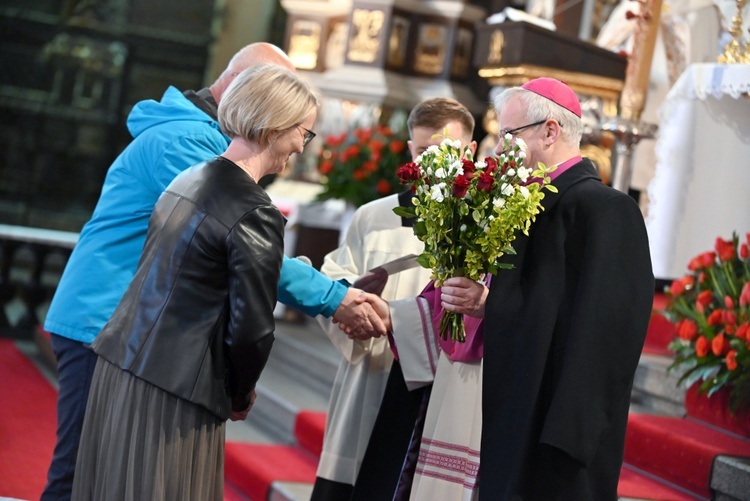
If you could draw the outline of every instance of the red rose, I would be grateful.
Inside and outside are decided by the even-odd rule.
[[[733,259],[736,255],[736,250],[733,241],[726,241],[720,238],[716,238],[715,249],[719,257],[720,261],[725,262]]]
[[[710,344],[705,336],[701,335],[697,340],[695,345],[696,355],[701,358],[706,356],[709,352]]]
[[[421,178],[421,170],[419,166],[413,162],[409,162],[401,167],[397,170],[397,176],[400,181],[404,184],[409,184],[410,181],[415,181]]]
[[[713,339],[711,343],[711,350],[715,356],[721,356],[725,354],[729,349],[729,344],[726,340],[723,331]]]
[[[736,354],[737,354],[736,350],[730,350],[727,354],[725,360],[726,365],[728,369],[728,370],[733,371],[737,368],[738,365],[736,359]]]
[[[356,145],[351,145],[346,148],[345,152],[346,154],[349,158],[357,156],[360,152],[360,147]]]
[[[491,174],[498,170],[498,165],[496,159],[493,157],[488,157],[484,160],[486,164],[485,172]]]
[[[406,148],[406,144],[402,141],[393,141],[389,144],[389,148],[392,153],[398,154],[402,153],[405,149]]]
[[[368,161],[363,163],[362,167],[365,171],[369,173],[373,173],[377,171],[378,167],[377,163],[374,161]]]
[[[465,175],[473,174],[476,170],[475,164],[471,161],[467,159],[462,159],[462,164],[463,170]]]
[[[346,132],[343,133],[339,135],[329,135],[326,140],[326,144],[332,147],[336,147],[342,144],[345,140],[347,136]]]
[[[371,129],[367,128],[368,129],[356,129],[354,132],[355,136],[357,137],[360,142],[364,143],[369,141],[371,137],[372,133]]]
[[[391,193],[391,187],[390,183],[386,180],[384,179],[380,179],[377,184],[376,187],[376,191],[382,195],[387,195]]]
[[[355,169],[352,175],[353,179],[357,181],[361,181],[367,178],[368,174],[366,170],[362,169]]]
[[[489,172],[485,171],[479,175],[477,182],[477,189],[484,191],[489,193],[493,187],[494,177]]]
[[[737,338],[742,339],[748,339],[750,336],[750,323],[746,322],[745,322],[737,328],[735,335]]]
[[[464,175],[460,175],[462,176],[457,176],[452,185],[452,195],[457,198],[462,198],[465,196],[470,185],[470,180]]]
[[[333,162],[329,161],[324,161],[319,165],[319,169],[320,173],[324,175],[328,175],[333,169]]]

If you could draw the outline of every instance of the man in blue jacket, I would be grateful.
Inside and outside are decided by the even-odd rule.
[[[159,102],[148,100],[137,103],[127,119],[127,127],[134,138],[109,168],[98,203],[90,220],[85,224],[64,272],[47,314],[44,328],[51,333],[52,344],[57,358],[59,387],[57,441],[42,500],[66,500],[70,498],[83,418],[96,357],[89,347],[116,307],[133,276],[145,241],[149,217],[158,198],[169,183],[182,171],[193,165],[223,153],[231,140],[221,132],[216,117],[217,105],[229,84],[245,68],[262,63],[277,64],[294,70],[293,65],[281,50],[270,44],[259,43],[246,46],[237,53],[214,84],[202,90],[181,92],[170,86]],[[352,319],[364,328],[384,333],[384,327],[371,309],[362,309],[353,302],[361,291],[330,280],[300,260],[284,258],[278,293],[278,300],[311,316],[320,314],[344,321]]]

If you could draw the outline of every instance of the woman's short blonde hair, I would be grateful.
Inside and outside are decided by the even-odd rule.
[[[310,84],[291,71],[278,65],[260,64],[246,69],[240,73],[229,86],[221,98],[218,108],[218,120],[223,132],[230,137],[241,137],[264,145],[273,140],[273,135],[277,132],[286,130],[304,121],[310,114],[320,106],[317,93]]]

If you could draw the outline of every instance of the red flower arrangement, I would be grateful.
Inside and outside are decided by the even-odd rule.
[[[697,383],[699,392],[710,396],[724,386],[730,389],[730,411],[747,411],[750,407],[750,274],[749,261],[750,232],[742,245],[736,233],[730,241],[717,238],[714,251],[702,253],[691,260],[687,267],[691,273],[673,282],[668,290],[671,300],[665,312],[666,317],[675,323],[675,338],[668,347],[675,352],[675,359],[669,369],[681,371],[680,382],[690,386]]]
[[[372,128],[360,128],[338,135],[328,136],[319,157],[318,170],[322,176],[324,189],[318,197],[318,201],[334,198],[350,202],[357,207],[371,201],[396,192],[401,188],[396,175],[396,169],[408,160],[407,137],[404,132],[394,132],[388,127],[379,125]]]

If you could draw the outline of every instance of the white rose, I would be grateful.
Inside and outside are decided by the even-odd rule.
[[[506,173],[507,176],[509,177],[513,177],[515,174],[515,170],[512,168],[510,168]]]
[[[480,160],[480,161],[475,162],[475,165],[477,169],[483,169],[487,166],[486,162]]]
[[[496,208],[503,208],[506,202],[505,203],[505,199],[501,198],[497,198],[493,200],[493,206]],[[490,218],[493,218],[493,216],[490,216]]]
[[[527,187],[525,186],[520,186],[519,189],[520,191],[524,197],[524,198],[528,198],[530,194],[530,193]]]
[[[527,146],[524,140],[520,138],[516,138],[516,144],[519,148],[521,151],[525,153],[527,150]]]
[[[515,193],[515,189],[513,185],[506,183],[504,183],[501,187],[501,193],[507,197],[511,196]]]
[[[446,174],[443,168],[441,167],[442,168],[438,168],[435,172],[435,177],[438,179],[442,179],[446,177]]]

